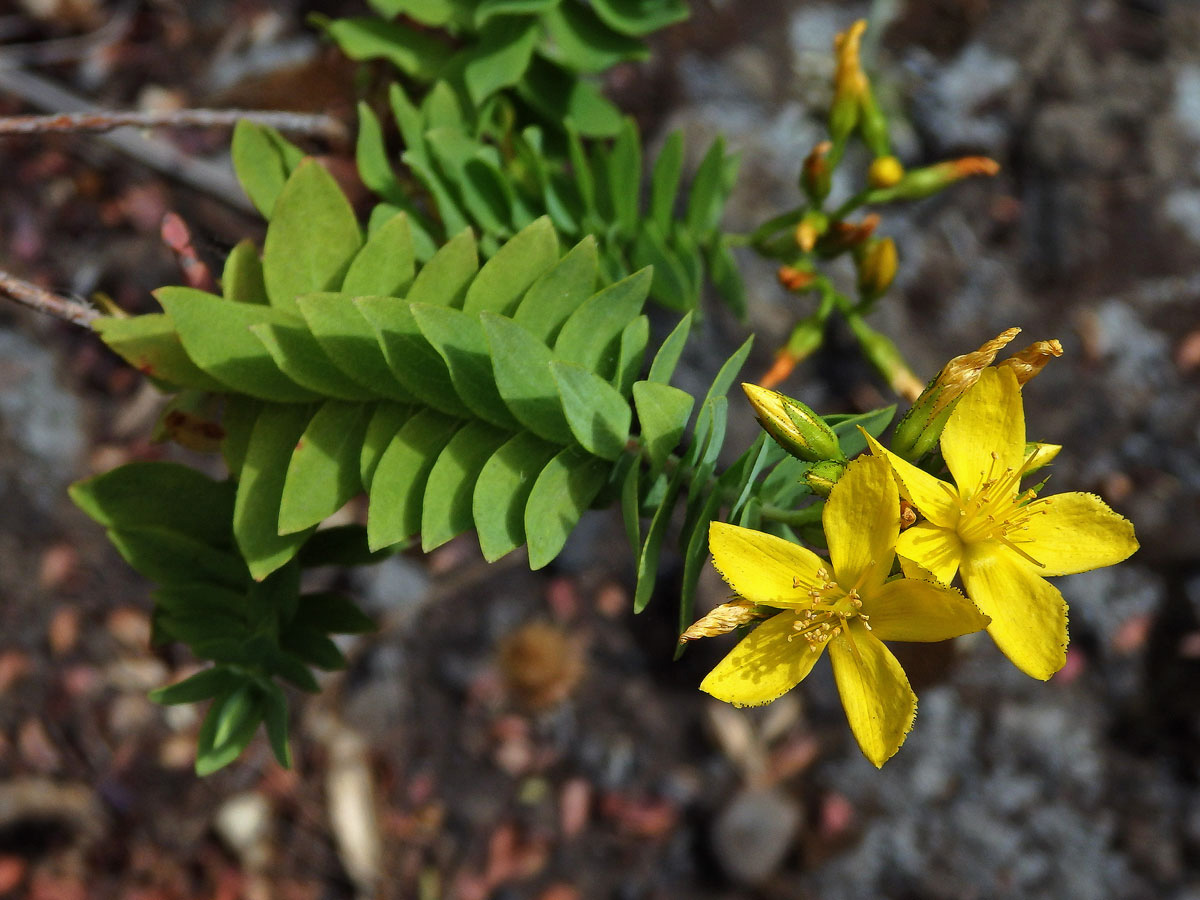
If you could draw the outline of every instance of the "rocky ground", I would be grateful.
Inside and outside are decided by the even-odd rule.
[[[660,37],[654,62],[614,74],[613,88],[653,136],[681,126],[694,149],[720,130],[745,157],[727,225],[745,229],[794,201],[797,165],[819,134],[834,32],[869,14],[879,93],[895,116],[898,152],[912,163],[977,152],[999,160],[1003,173],[887,216],[881,229],[898,240],[903,276],[873,321],[897,340],[921,376],[1014,323],[1029,340],[1056,336],[1067,350],[1026,390],[1030,436],[1064,444],[1051,487],[1098,492],[1135,522],[1143,550],[1124,566],[1060,580],[1073,612],[1069,666],[1046,685],[1017,674],[984,638],[904,658],[922,702],[915,729],[899,755],[877,774],[850,740],[828,668],[820,665],[801,690],[763,710],[735,711],[707,700],[695,685],[725,648],[714,641],[672,664],[671,566],[654,605],[634,619],[618,522],[591,513],[552,570],[530,575],[521,559],[487,568],[470,538],[356,573],[345,583],[384,624],[378,634],[346,647],[354,665],[294,712],[297,769],[283,773],[257,742],[238,765],[200,782],[190,772],[195,713],[150,705],[144,692],[188,670],[183,654],[148,652],[148,591],[64,496],[71,479],[162,450],[147,443],[155,396],[85,333],[5,307],[0,317],[0,897],[339,898],[367,892],[402,898],[1003,898],[1200,898],[1200,390],[1200,7],[1188,0],[881,0],[874,3],[707,2],[688,23]],[[350,109],[354,75],[303,28],[304,11],[352,11],[356,4],[220,2],[145,5],[27,1],[0,23],[0,115],[34,111],[16,95],[5,61],[113,108],[164,103]],[[177,211],[214,250],[262,227],[211,191],[187,189],[83,136],[1,140],[0,266],[67,292],[106,291],[127,309],[149,309],[148,290],[181,277],[157,233],[163,213]],[[845,335],[838,334],[787,386],[823,412],[869,407],[885,395]],[[746,258],[758,371],[805,307],[776,288],[771,268]],[[687,363],[698,385],[745,332],[717,312]],[[126,30],[84,47],[61,43],[118,16]],[[189,132],[177,142],[196,156],[221,152],[223,135]],[[756,427],[742,409],[731,446]],[[701,602],[724,593],[709,572]]]

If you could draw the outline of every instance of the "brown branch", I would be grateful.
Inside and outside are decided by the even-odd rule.
[[[30,308],[76,325],[90,329],[93,321],[102,315],[98,311],[83,303],[57,295],[34,284],[18,278],[0,269],[0,293]]]
[[[105,132],[128,126],[140,128],[194,128],[233,127],[239,120],[246,120],[288,132],[319,136],[338,142],[345,142],[348,136],[343,123],[329,115],[273,111],[229,109],[185,109],[181,110],[150,112],[128,111],[101,111],[57,114],[53,115],[0,117],[0,135],[37,134],[52,132]]]

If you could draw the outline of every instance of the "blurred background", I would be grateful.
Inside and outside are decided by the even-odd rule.
[[[721,131],[744,159],[725,225],[743,231],[799,201],[798,165],[823,132],[835,32],[868,16],[867,61],[905,163],[984,153],[1003,171],[885,215],[880,232],[897,238],[902,273],[871,322],[896,340],[921,378],[1012,324],[1025,329],[1015,345],[1058,337],[1067,352],[1025,390],[1029,438],[1064,444],[1049,489],[1094,491],[1134,521],[1143,549],[1125,565],[1058,580],[1072,608],[1069,664],[1046,685],[1018,674],[984,637],[901,653],[921,700],[915,728],[901,752],[877,774],[852,742],[827,665],[771,707],[740,712],[712,701],[695,687],[732,641],[709,641],[672,664],[678,567],[666,564],[655,602],[637,619],[629,609],[633,570],[615,514],[589,513],[554,566],[532,575],[520,553],[487,567],[469,534],[425,558],[414,552],[343,577],[343,585],[383,624],[378,634],[345,645],[353,665],[293,709],[295,770],[280,770],[260,737],[238,763],[203,781],[191,772],[197,712],[153,706],[145,692],[192,670],[181,650],[149,651],[149,590],[65,496],[68,482],[132,459],[179,455],[148,440],[161,398],[86,331],[0,305],[0,896],[42,898],[422,898],[676,898],[1081,898],[1200,899],[1200,41],[1200,5],[1190,0],[881,0],[877,3],[696,0],[690,21],[654,36],[652,61],[612,71],[607,86],[654,146],[677,127],[695,152]],[[112,109],[223,106],[332,112],[349,122],[364,76],[305,25],[306,13],[364,14],[359,2],[11,0],[0,7],[0,115],[61,111],[63,93]],[[242,236],[262,237],[262,222],[237,203],[223,130],[158,132],[194,179],[190,187],[88,134],[0,138],[0,267],[65,294],[107,293],[130,312],[151,310],[150,289],[183,280],[177,259],[158,234],[164,213],[183,217],[201,254],[215,261]],[[782,387],[823,413],[868,409],[892,401],[845,334],[837,334]],[[807,304],[777,287],[772,266],[744,257],[752,329],[760,334],[745,376],[759,375]],[[699,390],[747,330],[714,306],[680,379]],[[309,141],[339,174],[353,172],[351,147]],[[733,396],[735,451],[756,434],[750,411]],[[710,570],[701,585],[701,607],[720,602],[727,591]]]

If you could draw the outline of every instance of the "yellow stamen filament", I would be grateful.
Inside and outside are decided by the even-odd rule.
[[[977,490],[969,497],[956,496],[959,508],[958,534],[964,542],[971,543],[991,540],[1008,547],[1032,564],[1044,568],[1045,566],[1018,545],[1025,542],[1019,539],[1020,533],[1027,530],[1030,517],[1048,512],[1040,504],[1034,505],[1029,502],[1037,495],[1032,491],[1019,492],[1020,480],[1031,464],[1034,454],[1027,456],[1019,468],[1006,467],[1003,471],[997,472],[999,457],[993,451],[987,472]]]
[[[850,636],[849,620],[857,618],[870,630],[869,616],[862,614],[863,602],[858,592],[871,570],[873,564],[863,571],[854,587],[847,590],[830,578],[829,571],[821,567],[815,574],[822,584],[807,591],[810,602],[810,607],[794,609],[793,613],[796,618],[793,624],[795,633],[788,636],[789,643],[795,636],[802,636],[808,644],[811,652],[818,653],[828,641],[843,634]],[[800,578],[794,576],[793,581],[795,587],[800,587]]]

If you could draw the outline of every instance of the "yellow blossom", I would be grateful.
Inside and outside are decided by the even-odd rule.
[[[1018,373],[1011,367],[984,369],[975,385],[962,397],[940,437],[941,452],[955,484],[941,481],[890,452],[868,436],[873,454],[889,459],[904,495],[925,518],[902,533],[896,549],[903,565],[909,559],[930,572],[940,583],[948,583],[959,572],[968,595],[992,621],[988,630],[998,646],[1020,670],[1045,681],[1064,665],[1068,640],[1066,602],[1045,577],[1077,573],[1118,563],[1138,549],[1132,525],[1092,494],[1073,492],[1038,499],[1032,490],[1021,491],[1021,478],[1057,453],[1055,445],[1027,445]]]
[[[805,548],[771,535],[719,522],[711,523],[709,539],[714,564],[743,601],[779,610],[741,641],[703,680],[701,689],[722,700],[741,706],[766,704],[787,692],[809,673],[826,646],[849,723],[864,755],[878,767],[894,754],[904,740],[915,716],[916,698],[902,669],[882,640],[937,641],[980,630],[989,621],[959,592],[931,581],[902,578],[888,580],[899,534],[900,513],[897,486],[887,463],[871,456],[852,461],[832,492],[822,516],[831,559],[827,562]]]

